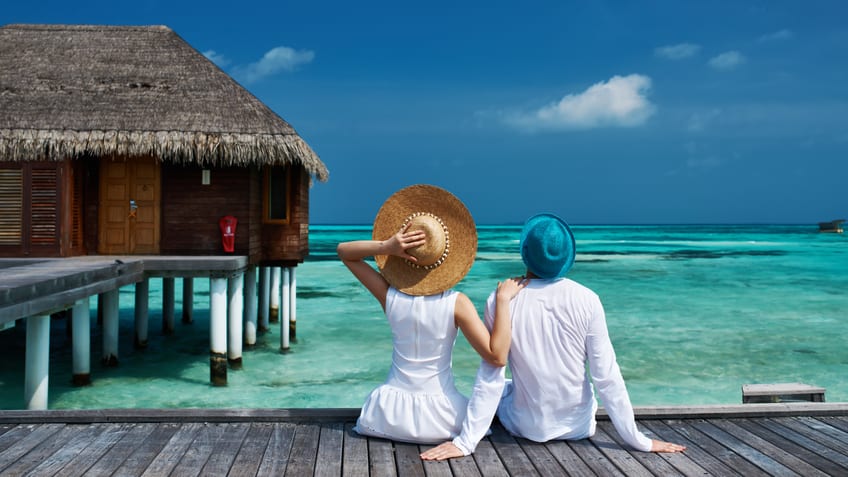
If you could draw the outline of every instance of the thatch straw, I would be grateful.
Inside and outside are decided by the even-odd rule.
[[[133,155],[154,155],[164,161],[214,166],[300,164],[320,180],[326,180],[329,172],[319,158],[290,125],[167,27],[76,26],[70,25],[8,25],[0,28],[0,161],[60,160],[82,156]]]

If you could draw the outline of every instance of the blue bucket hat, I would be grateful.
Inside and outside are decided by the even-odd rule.
[[[576,253],[574,236],[567,223],[556,215],[550,214],[539,214],[528,219],[523,228],[520,243],[520,251],[523,260],[528,269],[539,278],[548,279],[560,277],[570,269],[574,262]]]

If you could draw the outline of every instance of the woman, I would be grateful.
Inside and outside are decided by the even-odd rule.
[[[467,274],[475,258],[477,243],[476,228],[470,214],[462,202],[445,190],[429,185],[414,185],[396,192],[383,205],[377,215],[373,229],[373,239],[340,243],[337,249],[338,255],[353,274],[379,302],[392,329],[393,341],[392,364],[386,382],[372,391],[364,403],[355,430],[361,434],[414,443],[438,443],[459,435],[469,401],[455,387],[451,367],[452,352],[458,328],[482,358],[496,366],[505,366],[510,343],[509,301],[524,286],[511,279],[498,286],[498,302],[504,301],[490,334],[467,296],[450,289]],[[378,272],[363,260],[372,255],[381,272]],[[477,442],[462,444],[464,454],[472,452]]]

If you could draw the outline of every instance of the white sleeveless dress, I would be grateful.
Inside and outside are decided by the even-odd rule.
[[[390,287],[386,299],[386,315],[392,330],[393,340],[392,364],[386,381],[370,393],[363,406],[355,428],[359,434],[421,444],[440,443],[451,439],[460,433],[468,401],[455,387],[452,371],[452,353],[457,333],[454,318],[454,308],[457,292],[450,290],[437,295],[425,296],[410,296]]]

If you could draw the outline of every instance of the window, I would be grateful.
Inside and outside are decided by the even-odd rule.
[[[264,173],[263,218],[263,222],[268,223],[277,223],[284,224],[289,222],[289,171],[288,167],[266,167]]]
[[[21,169],[0,169],[0,204],[3,204],[0,208],[0,245],[21,245],[22,241],[23,221],[23,175]]]

